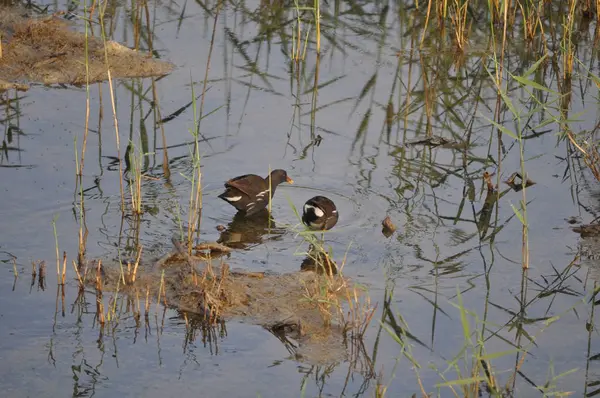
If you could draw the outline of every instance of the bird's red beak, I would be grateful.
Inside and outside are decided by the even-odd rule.
[[[292,179],[288,176],[286,176],[286,180],[289,184],[293,184],[294,183],[293,179]]]

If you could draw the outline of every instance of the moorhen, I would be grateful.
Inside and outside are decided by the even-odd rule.
[[[243,212],[248,216],[256,213],[265,208],[270,200],[269,195],[269,175],[265,178],[252,174],[248,174],[233,178],[225,183],[226,190],[218,197],[226,201],[233,206],[239,211]],[[293,183],[293,180],[288,176],[286,171],[281,169],[277,169],[270,172],[271,188],[271,198],[272,198],[278,185],[283,182]]]
[[[302,219],[303,223],[313,230],[328,230],[334,227],[338,221],[339,215],[335,205],[331,200],[323,196],[315,196],[307,201],[304,205]]]

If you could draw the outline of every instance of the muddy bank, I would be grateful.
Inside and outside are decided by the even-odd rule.
[[[88,55],[87,63],[85,53],[86,39],[85,34],[75,31],[71,23],[57,16],[29,18],[24,10],[4,7],[0,7],[0,32],[2,39],[2,56],[0,60],[0,88],[5,89],[13,87],[26,90],[28,83],[59,84],[68,84],[81,85],[85,84],[87,74],[90,83],[107,80],[107,58],[112,78],[160,76],[168,73],[174,68],[173,64],[152,58],[147,54],[138,52],[112,41],[106,42],[106,54],[103,40],[93,37],[88,37]]]
[[[140,266],[134,281],[130,277],[132,266],[122,279],[119,266],[103,264],[102,283],[104,292],[114,291],[118,283],[122,292],[124,278],[126,286],[124,291],[143,297],[147,294],[155,300],[160,295],[162,302],[166,301],[168,307],[193,315],[197,315],[214,320],[237,320],[262,326],[270,331],[284,343],[296,360],[317,364],[330,364],[348,359],[351,341],[346,332],[354,326],[340,321],[339,312],[341,307],[334,303],[347,302],[356,292],[349,280],[339,275],[326,275],[308,271],[301,271],[278,275],[232,269],[221,259],[208,260],[202,256],[188,256],[180,247],[157,261]],[[95,284],[94,277],[88,276],[90,283]]]

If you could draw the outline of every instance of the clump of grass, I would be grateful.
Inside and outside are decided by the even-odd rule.
[[[204,320],[211,324],[215,324],[221,317],[224,304],[223,297],[225,297],[224,287],[224,283],[229,277],[229,267],[226,263],[221,263],[219,275],[216,275],[212,266],[212,262],[210,260],[205,267],[201,275],[201,284],[203,287],[203,300],[208,311],[204,313]]]
[[[142,171],[144,154],[142,153],[141,148],[135,145],[130,141],[126,154],[127,165],[130,185],[130,191],[132,211],[136,214],[139,215],[143,213],[142,206],[142,177],[143,179]]]
[[[461,5],[461,0],[454,0],[451,9],[451,16],[450,16],[454,30],[454,42],[458,51],[463,52],[465,51],[468,40],[471,23],[467,19],[469,4],[469,0],[465,0]]]

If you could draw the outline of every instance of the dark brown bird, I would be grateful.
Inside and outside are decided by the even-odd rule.
[[[293,183],[292,179],[288,177],[286,171],[281,169],[275,169],[270,174],[271,194],[269,199],[269,176],[263,178],[257,175],[251,174],[244,175],[231,179],[225,183],[226,190],[219,197],[235,207],[238,211],[243,212],[248,216],[256,213],[265,208],[270,200],[273,196],[278,185],[284,182]]]
[[[334,227],[338,221],[339,215],[335,205],[331,200],[323,196],[315,196],[307,201],[304,205],[302,219],[303,223],[313,230],[328,230]]]

